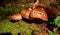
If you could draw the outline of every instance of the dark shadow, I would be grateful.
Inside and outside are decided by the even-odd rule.
[[[19,21],[12,20],[9,21],[13,23],[20,21],[18,20]]]
[[[40,19],[37,19],[31,20],[23,18],[22,20],[28,23],[36,23],[40,24],[45,22],[47,22]]]
[[[0,35],[12,35],[12,33],[0,33]]]
[[[21,35],[19,32],[18,35]]]
[[[54,28],[57,27],[56,25],[48,23],[46,27],[50,30],[53,31]]]
[[[40,23],[45,23],[47,22],[39,19],[37,19],[31,20],[23,18],[22,20],[30,24],[31,23],[35,23],[42,24]],[[16,21],[14,20],[10,20],[10,22],[15,23],[15,22],[19,22],[21,20]]]
[[[22,20],[26,22],[31,23],[34,21],[32,20],[31,20],[23,18]]]
[[[0,6],[4,7],[5,5],[3,2],[3,0],[0,0]]]
[[[53,21],[56,17],[57,16],[53,13],[52,12],[50,9],[46,8],[45,9],[47,13],[49,22],[50,21]]]

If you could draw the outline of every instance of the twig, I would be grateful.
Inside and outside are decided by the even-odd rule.
[[[32,5],[34,6],[38,6],[39,4],[39,0],[35,0],[37,1]]]

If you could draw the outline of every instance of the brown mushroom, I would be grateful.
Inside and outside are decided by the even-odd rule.
[[[34,18],[40,19],[44,21],[48,21],[48,17],[47,14],[43,8],[39,7],[34,7],[36,8],[31,8],[23,9],[21,12],[22,17],[26,18],[27,19],[31,20],[36,19]]]
[[[35,7],[31,13],[30,12],[30,17],[33,18],[42,19],[44,21],[48,21],[48,17],[47,14],[44,9],[40,7],[36,7],[36,9]]]
[[[11,16],[11,20],[13,20],[17,21],[22,19],[22,18],[21,14],[14,14]]]
[[[23,9],[21,12],[22,17],[27,18],[25,19],[29,19],[30,12],[33,10],[30,8],[25,8],[27,9]]]

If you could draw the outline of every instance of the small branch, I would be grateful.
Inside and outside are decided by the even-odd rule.
[[[35,0],[37,1],[33,4],[33,8],[35,5],[35,7],[39,5],[39,0]]]
[[[49,28],[45,28],[48,32],[52,32],[49,30],[47,29]]]

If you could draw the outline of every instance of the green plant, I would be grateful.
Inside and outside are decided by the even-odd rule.
[[[33,32],[31,31],[35,31],[39,34],[36,35],[39,35],[41,32],[42,31],[38,28],[34,27],[34,24],[30,25],[26,25],[26,23],[24,21],[20,20],[19,22],[13,23],[8,20],[5,20],[1,22],[0,25],[0,34],[3,33],[9,32],[13,34],[13,35],[17,35],[19,33],[22,35],[33,35],[31,33]]]
[[[49,32],[48,35],[56,35],[52,32]]]
[[[56,26],[60,27],[60,16],[58,16],[51,22],[49,23],[52,24]]]
[[[60,27],[60,16],[57,16],[54,20],[54,21],[50,23],[56,26],[58,27],[53,28],[53,31],[55,32],[50,32],[49,35],[54,35],[56,34],[53,34],[57,32],[59,27]]]
[[[60,16],[57,16],[55,20],[54,18],[55,23],[54,21],[55,26],[56,24],[59,28],[60,26]]]

